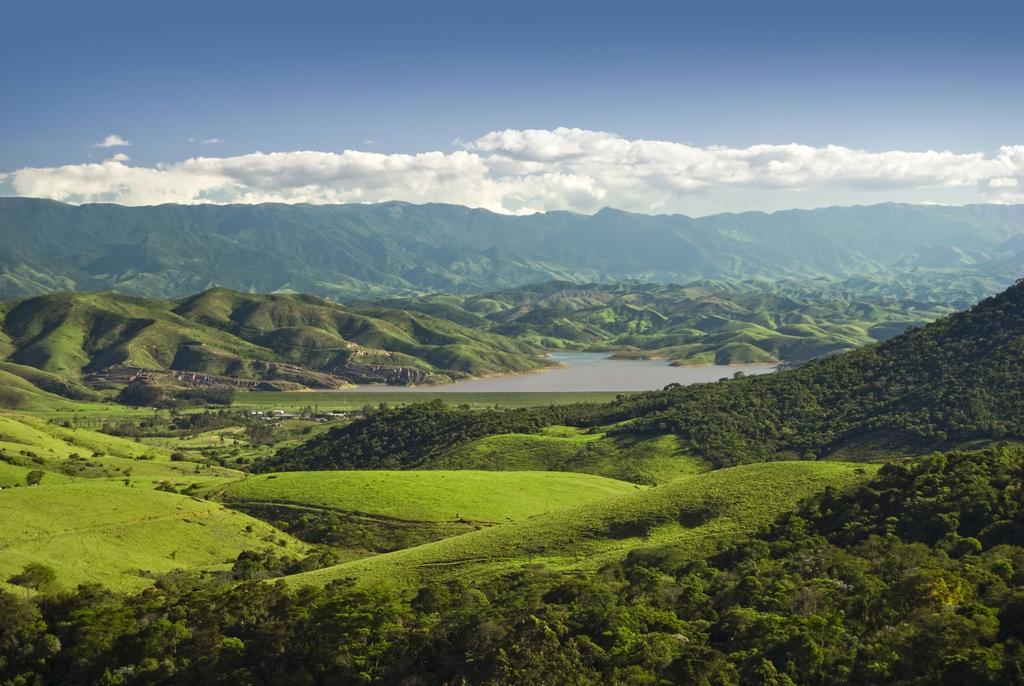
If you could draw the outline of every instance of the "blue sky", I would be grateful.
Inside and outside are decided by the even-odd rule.
[[[78,165],[94,165],[121,153],[109,166],[148,171],[200,156],[233,159],[263,153],[360,151],[378,154],[453,153],[491,132],[569,129],[608,133],[623,141],[663,141],[702,149],[797,144],[820,150],[830,145],[865,152],[933,150],[982,155],[994,164],[950,179],[948,169],[871,189],[878,168],[840,179],[786,178],[782,200],[775,199],[780,180],[720,186],[721,177],[670,178],[672,170],[639,168],[650,193],[622,193],[606,173],[559,163],[545,168],[523,146],[486,163],[488,181],[548,173],[571,181],[560,197],[540,198],[538,188],[505,183],[500,191],[465,188],[452,197],[420,187],[471,172],[443,170],[394,184],[343,187],[349,166],[314,184],[331,183],[331,194],[283,193],[292,160],[275,160],[274,183],[236,170],[230,181],[166,196],[185,201],[257,199],[313,200],[447,199],[514,211],[564,207],[586,211],[601,204],[691,212],[894,199],[943,202],[1017,200],[1016,152],[999,161],[1004,146],[1024,145],[1024,2],[621,2],[151,2],[56,2],[7,0],[0,32],[0,173],[8,173],[0,190],[72,200],[155,201],[153,193],[103,193],[102,184],[128,183],[129,172],[100,174],[89,187],[69,186]],[[113,133],[131,146],[91,147]],[[65,169],[60,175],[13,175],[23,169]],[[508,155],[532,164],[509,171]],[[660,183],[674,188],[659,196],[651,190]]]

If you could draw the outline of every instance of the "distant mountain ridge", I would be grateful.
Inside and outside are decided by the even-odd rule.
[[[1001,277],[1005,286],[1024,262],[1024,205],[923,206],[894,204],[691,217],[680,215],[643,215],[608,209],[589,216],[562,211],[516,217],[453,205],[414,205],[397,202],[368,205],[167,205],[140,207],[98,204],[76,206],[31,198],[0,198],[0,299],[65,290],[109,290],[152,297],[176,297],[218,286],[253,292],[303,292],[342,298],[428,291],[481,292],[549,280],[588,282],[623,280],[672,281],[725,278],[844,278],[863,275],[890,276],[907,272],[973,274]]]

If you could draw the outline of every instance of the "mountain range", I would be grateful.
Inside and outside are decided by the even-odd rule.
[[[888,277],[901,274],[966,276],[993,281],[990,292],[1009,284],[1024,265],[1024,205],[931,206],[896,204],[689,217],[681,215],[642,215],[607,208],[590,216],[561,211],[514,217],[455,205],[413,205],[399,202],[324,206],[268,204],[127,207],[107,204],[71,205],[31,198],[0,198],[0,299],[58,291],[110,290],[151,297],[179,297],[217,286],[252,292],[303,292],[342,299],[429,291],[482,292],[549,280],[587,282],[632,279],[667,282],[703,279]]]

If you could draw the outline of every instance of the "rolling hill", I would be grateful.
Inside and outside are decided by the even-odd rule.
[[[745,282],[696,282],[685,286],[640,283],[590,284],[551,282],[481,295],[438,294],[380,301],[385,306],[422,312],[500,334],[543,348],[615,349],[618,357],[664,357],[678,364],[726,364],[779,361],[798,362],[859,347],[892,337],[909,327],[923,324],[954,311],[941,296],[922,300],[888,293],[859,293],[868,284],[824,281],[773,283],[761,280]],[[888,289],[898,289],[897,281],[887,283]]]
[[[675,215],[643,215],[607,209],[589,217],[560,211],[519,217],[450,205],[412,205],[399,202],[326,206],[268,204],[131,207],[103,204],[75,206],[28,198],[0,198],[0,297],[8,298],[57,291],[111,290],[152,297],[180,297],[218,285],[253,292],[289,291],[340,297],[422,291],[488,291],[555,279],[589,282],[636,278],[651,281],[688,281],[701,278],[790,278],[884,276],[908,272],[968,274],[989,280],[993,290],[1019,274],[1012,272],[1021,252],[1014,238],[1024,232],[1024,207],[989,205],[946,207],[893,204],[771,213],[726,214],[697,218]]]
[[[400,383],[430,383],[489,373],[532,370],[543,367],[526,345],[423,314],[380,308],[352,309],[311,296],[245,294],[223,289],[212,289],[180,301],[144,299],[111,293],[51,294],[0,305],[0,353],[3,357],[3,371],[64,395],[88,396],[87,385],[123,384],[139,376],[171,385],[232,385],[244,388],[264,385],[267,389],[309,386],[332,388],[353,381]]]
[[[457,445],[422,466],[427,469],[481,469],[507,471],[532,470],[563,471],[598,475],[639,484],[655,485],[669,482],[677,478],[705,471],[708,467],[703,461],[685,452],[674,435],[648,436],[609,435],[602,432],[586,431],[564,426],[549,426],[536,433],[497,433]]]
[[[554,569],[595,569],[608,560],[620,559],[633,550],[668,544],[684,547],[692,560],[704,557],[734,538],[753,532],[802,500],[830,486],[840,489],[865,479],[873,467],[833,462],[791,462],[741,466],[680,478],[668,484],[533,517],[521,523],[506,524],[410,548],[289,577],[291,584],[322,584],[349,577],[363,583],[385,580],[414,587],[427,581],[439,579],[477,579],[516,569],[528,562],[542,563]]]
[[[308,542],[329,545],[337,553],[355,557],[401,549],[509,522],[522,522],[534,516],[621,495],[641,488],[635,484],[587,474],[541,471],[498,472],[468,470],[295,472],[253,476],[227,484],[219,483],[200,491],[226,505],[269,522]]]
[[[186,460],[172,461],[170,450],[87,429],[70,427],[29,414],[0,412],[0,488],[23,485],[28,473],[36,469],[44,473],[42,484],[74,482],[83,479],[115,479],[119,481],[139,482],[149,487],[161,481],[189,484],[240,476],[236,470],[197,464]]]
[[[115,670],[154,682],[171,672],[182,684],[270,675],[275,682],[558,684],[658,683],[785,684],[1012,684],[1021,673],[1022,514],[1018,497],[1024,460],[1020,449],[1004,448],[973,453],[938,454],[910,463],[884,465],[873,478],[853,473],[852,488],[828,489],[772,518],[745,476],[772,476],[801,490],[823,475],[789,473],[841,465],[814,463],[751,465],[708,474],[706,482],[679,489],[714,507],[691,514],[723,515],[669,531],[683,510],[680,506],[651,507],[658,534],[625,555],[602,549],[591,536],[569,542],[582,554],[557,567],[511,561],[496,536],[502,526],[448,541],[453,565],[447,565],[440,543],[343,565],[281,583],[162,585],[159,590],[120,597],[89,588],[61,596],[0,595],[8,643],[8,673],[48,683],[94,682]],[[557,539],[564,520],[570,533],[595,533],[613,522],[596,516],[563,519],[539,533],[543,544]],[[346,574],[356,569],[376,572],[384,582],[348,583]],[[735,536],[763,514],[772,519],[752,536]],[[732,502],[714,499],[736,488]],[[493,560],[463,557],[482,552]],[[507,574],[488,575],[508,564]],[[417,578],[435,579],[416,588]]]
[[[240,472],[171,458],[169,450],[82,428],[70,428],[26,413],[0,413],[0,566],[0,585],[30,562],[54,568],[58,584],[69,589],[80,583],[96,583],[128,592],[151,584],[156,576],[178,569],[203,570],[224,569],[244,550],[277,551],[299,556],[308,550],[305,544],[261,521],[214,503],[161,488],[168,485],[185,489],[238,479]],[[34,474],[37,485],[27,486]]]
[[[92,478],[74,483],[61,483],[3,490],[0,494],[0,542],[0,578],[6,580],[30,562],[53,567],[60,585],[71,588],[80,583],[99,583],[125,592],[150,585],[155,576],[177,569],[226,569],[243,550],[272,550],[302,555],[307,549],[303,543],[254,518],[210,502],[186,496]]]
[[[239,481],[215,487],[216,497],[223,502],[240,503],[275,503],[326,508],[364,515],[392,517],[412,521],[460,521],[492,524],[519,520],[568,506],[618,495],[634,490],[634,485],[597,476],[543,471],[533,472],[501,472],[468,470],[420,471],[382,471],[297,472],[255,476]]]

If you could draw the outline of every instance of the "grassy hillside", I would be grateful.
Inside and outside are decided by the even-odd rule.
[[[4,365],[0,362],[0,409],[5,410],[19,409],[29,411],[50,411],[60,409],[70,409],[75,407],[75,403],[65,398],[43,390],[29,379],[36,380],[32,368],[13,366],[17,373],[8,370]]]
[[[571,427],[551,426],[536,434],[507,433],[487,436],[456,447],[433,460],[424,467],[432,469],[547,470],[593,474],[643,484],[665,483],[679,477],[704,471],[707,465],[683,450],[675,436],[608,436],[603,433],[584,432]]]
[[[128,383],[142,371],[141,380],[173,386],[297,387],[307,386],[334,387],[353,381],[397,383],[432,383],[470,375],[531,370],[543,367],[526,346],[495,334],[485,333],[427,315],[380,308],[355,310],[309,296],[243,294],[223,289],[212,289],[180,302],[137,298],[108,293],[56,294],[7,303],[0,311],[0,355],[4,360],[0,373],[19,377],[49,391],[80,398],[89,398],[88,384],[97,388]],[[18,383],[16,389],[4,393],[0,400],[15,406],[31,403],[31,388]]]
[[[491,524],[517,521],[570,506],[611,497],[635,491],[636,485],[592,475],[550,472],[498,472],[467,470],[421,471],[382,471],[296,472],[254,476],[209,490],[221,501],[229,503],[269,503],[326,508],[350,513],[418,521],[461,521]]]
[[[873,293],[866,284],[856,284],[868,292],[862,293],[848,285],[825,280],[775,283],[758,280],[747,282],[699,282],[688,285],[665,285],[636,283],[600,284],[546,283],[482,295],[434,295],[381,301],[389,306],[417,310],[484,328],[540,347],[616,349],[618,357],[662,357],[679,364],[725,364],[782,361],[797,362],[858,347],[892,337],[909,327],[921,325],[954,311],[949,301],[943,298],[913,299],[903,294]]]
[[[326,545],[342,557],[356,557],[406,548],[499,524],[522,521],[530,517],[631,492],[640,487],[633,484],[590,475],[547,472],[488,472],[462,470],[454,471],[404,472],[383,471],[299,472],[254,476],[228,484],[217,484],[203,492],[231,507],[268,521],[306,541]]]
[[[324,584],[336,579],[353,578],[360,582],[385,581],[413,585],[432,579],[477,578],[519,568],[528,561],[541,562],[555,569],[593,569],[606,561],[620,558],[638,547],[671,544],[681,546],[693,560],[707,555],[740,535],[751,533],[800,501],[830,485],[839,488],[864,480],[874,468],[844,463],[789,462],[742,466],[682,478],[665,485],[534,517],[523,522],[499,526],[288,578],[294,584]]]
[[[44,471],[43,484],[72,479],[106,479],[127,480],[149,484],[165,480],[184,484],[201,483],[222,478],[238,477],[239,472],[219,467],[211,467],[187,461],[171,461],[170,450],[82,428],[69,428],[35,416],[18,413],[3,413],[0,417],[0,486],[21,485],[30,470]]]
[[[448,405],[439,400],[393,408],[366,408],[361,418],[331,430],[300,445],[279,450],[273,458],[260,467],[265,471],[282,471],[342,469],[403,469],[425,467],[456,446],[492,435],[514,433],[534,433],[547,426],[572,424],[582,416],[590,418],[601,412],[600,406],[568,405],[502,410],[491,408],[478,410]]]
[[[58,582],[69,588],[81,583],[95,582],[126,592],[148,584],[152,576],[180,568],[195,569],[224,568],[243,550],[277,550],[299,555],[307,550],[304,544],[260,521],[211,502],[142,487],[125,487],[121,483],[93,480],[70,484],[47,484],[45,480],[42,486],[0,490],[0,578],[5,580],[31,562],[46,564],[56,570]]]

